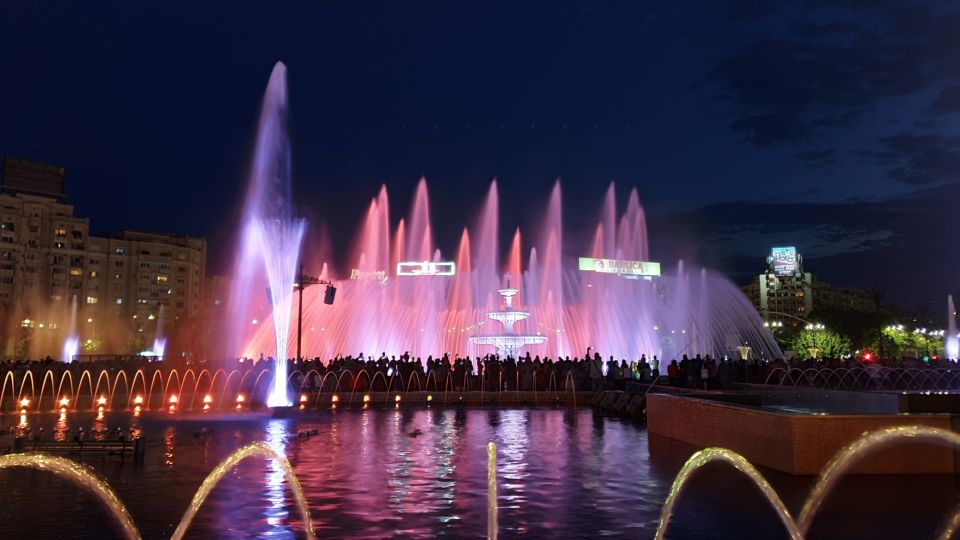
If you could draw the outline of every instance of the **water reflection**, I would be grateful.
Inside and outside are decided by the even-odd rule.
[[[109,427],[141,427],[149,445],[142,466],[112,458],[83,459],[111,482],[148,540],[168,538],[199,484],[217,463],[239,447],[263,439],[288,455],[305,489],[319,538],[369,539],[486,538],[486,443],[495,440],[500,450],[498,460],[501,537],[554,538],[651,538],[672,478],[695,448],[650,436],[635,424],[593,415],[589,410],[534,409],[530,410],[402,409],[320,412],[290,420],[274,420],[253,415],[243,417],[172,419],[164,412],[139,416],[107,413]],[[844,480],[812,531],[817,538],[875,537],[928,538],[958,498],[953,477],[863,477]],[[190,538],[297,537],[303,529],[278,465],[253,458],[232,471],[212,494],[190,528]],[[116,537],[94,503],[46,475],[22,471],[1,471],[0,483],[11,492],[0,507],[0,538]],[[684,497],[670,531],[672,538],[782,538],[782,529],[751,485],[727,471],[703,470]],[[53,426],[54,434],[95,427],[95,413],[30,415],[31,426]],[[768,478],[794,513],[810,488],[810,480],[769,473]],[[299,431],[318,431],[310,438],[295,436]],[[10,415],[6,426],[16,428],[17,415]]]
[[[273,538],[294,538],[292,531],[286,526],[290,514],[285,504],[284,475],[282,469],[277,461],[270,459],[266,479],[266,492],[267,506],[265,513],[268,529],[264,531],[263,536]],[[273,449],[282,454],[286,453],[286,441],[288,434],[286,420],[273,419],[267,422],[265,437],[266,441]]]
[[[172,426],[166,428],[164,436],[164,459],[165,457],[164,465],[169,469],[173,469],[174,465],[174,459],[175,437],[176,429]]]

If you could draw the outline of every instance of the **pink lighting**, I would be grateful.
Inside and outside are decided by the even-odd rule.
[[[638,360],[641,355],[665,357],[682,354],[734,355],[736,346],[748,342],[754,351],[772,359],[783,355],[747,298],[726,278],[704,269],[687,267],[683,262],[661,270],[645,262],[644,272],[654,279],[624,279],[621,273],[580,272],[577,257],[616,261],[650,261],[645,213],[636,190],[630,191],[624,210],[619,209],[615,187],[611,184],[600,206],[594,230],[585,241],[568,240],[564,233],[561,186],[558,181],[542,204],[530,210],[543,216],[539,228],[529,235],[516,229],[503,258],[499,243],[499,188],[493,181],[473,227],[461,230],[451,266],[456,274],[441,277],[388,277],[384,280],[347,279],[416,264],[419,275],[439,272],[446,258],[435,242],[426,180],[419,180],[408,216],[395,224],[386,186],[369,203],[344,274],[305,253],[303,258],[315,264],[320,279],[341,280],[337,305],[324,305],[322,288],[305,288],[303,295],[303,356],[327,359],[340,354],[410,352],[413,357],[445,354],[476,357],[501,351],[544,356],[582,356],[589,346],[600,355]],[[295,355],[296,325],[289,325],[278,341],[276,324],[238,325],[244,338],[236,356],[289,358]],[[523,342],[519,348],[504,347],[497,338],[500,325],[488,318],[507,317]],[[505,311],[498,291],[504,288],[503,274],[511,274],[513,315],[496,315]],[[295,302],[278,319],[296,318]],[[256,314],[251,312],[237,317],[246,323]],[[515,313],[530,313],[519,319]]]

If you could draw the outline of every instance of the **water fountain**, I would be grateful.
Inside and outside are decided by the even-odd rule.
[[[66,331],[66,337],[62,348],[61,361],[68,363],[73,361],[74,357],[78,354],[80,345],[80,338],[77,332],[77,319],[78,301],[76,295],[71,296],[69,322]]]
[[[946,430],[922,426],[898,426],[865,433],[838,452],[825,467],[807,496],[797,517],[793,516],[779,495],[759,470],[738,453],[724,448],[706,448],[695,453],[688,459],[674,479],[660,512],[660,517],[654,537],[658,540],[665,538],[681,496],[696,473],[712,463],[726,463],[742,474],[755,485],[780,520],[789,538],[799,540],[807,537],[818,513],[841,479],[852,471],[858,463],[872,455],[899,445],[921,443],[960,448],[960,435]],[[227,456],[208,474],[194,494],[170,539],[179,540],[185,536],[198,512],[216,486],[240,463],[252,457],[263,457],[275,464],[281,480],[286,482],[303,522],[304,533],[307,538],[315,538],[315,529],[306,495],[293,467],[284,454],[266,441],[246,445]],[[126,539],[135,540],[142,537],[127,508],[107,482],[86,465],[67,459],[40,453],[16,453],[0,456],[0,469],[27,468],[50,472],[85,490],[105,508]],[[494,540],[498,538],[499,524],[497,445],[492,441],[487,444],[486,485],[486,538]],[[937,538],[944,540],[951,538],[960,526],[960,507],[955,507],[938,531]]]
[[[270,407],[291,406],[286,387],[288,348],[293,291],[302,240],[306,227],[305,220],[294,218],[291,206],[291,174],[290,151],[286,129],[287,107],[286,66],[279,61],[272,71],[263,102],[243,217],[235,274],[231,289],[232,338],[237,339],[245,334],[253,304],[252,295],[268,286],[272,318],[272,331],[270,353],[276,356],[273,384],[267,402]]]
[[[549,338],[524,346],[526,351],[539,356],[582,356],[589,346],[602,354],[637,360],[643,354],[668,359],[684,354],[736,355],[738,346],[750,346],[752,357],[773,359],[783,355],[755,309],[738,288],[719,274],[680,263],[650,281],[621,275],[579,271],[576,257],[647,261],[650,257],[644,212],[636,190],[631,190],[624,210],[619,212],[614,185],[606,191],[595,231],[586,243],[575,242],[574,235],[563,235],[561,184],[555,184],[547,199],[539,234],[528,238],[516,229],[509,247],[502,255],[497,240],[500,223],[497,182],[493,181],[472,229],[464,229],[451,257],[445,257],[434,241],[426,181],[419,181],[409,213],[394,228],[386,186],[369,202],[348,267],[340,271],[326,263],[321,278],[340,280],[337,310],[324,305],[322,288],[306,289],[303,296],[303,356],[327,359],[342,354],[410,351],[413,356],[441,355],[476,356],[476,343],[469,338],[484,336],[489,313],[500,309],[499,276],[509,272],[522,295],[527,333]],[[235,355],[251,358],[276,355],[278,339],[269,324],[250,325],[251,317],[243,316],[235,328],[244,330]],[[398,276],[394,271],[399,263],[411,261],[454,261],[456,276]],[[276,310],[281,321],[289,320],[286,307]],[[247,286],[246,293],[263,289]]]
[[[958,335],[956,314],[956,310],[952,294],[947,296],[947,317],[948,323],[946,336],[944,340],[945,354],[948,359],[956,360],[960,355],[960,335]]]
[[[151,350],[152,356],[159,358],[164,358],[167,339],[163,334],[165,317],[165,310],[163,305],[160,305],[157,313],[155,338]]]
[[[510,275],[507,273],[506,280],[507,286],[497,291],[503,300],[503,310],[488,312],[488,318],[499,322],[502,326],[502,331],[498,334],[473,336],[469,338],[470,342],[476,345],[491,345],[495,347],[499,356],[503,358],[517,358],[520,347],[527,345],[535,345],[544,343],[547,338],[542,335],[524,335],[516,334],[514,327],[515,323],[525,320],[531,315],[527,312],[514,310],[512,303],[519,290],[510,287]]]

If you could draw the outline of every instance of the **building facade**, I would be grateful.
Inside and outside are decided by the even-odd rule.
[[[0,304],[4,343],[0,350],[0,357],[20,357],[55,356],[65,335],[72,331],[80,334],[90,353],[130,353],[152,339],[165,319],[167,326],[181,318],[195,316],[201,311],[206,263],[206,243],[204,239],[124,229],[111,237],[90,236],[90,220],[74,216],[74,208],[65,200],[65,172],[63,168],[8,158],[4,164],[4,180],[0,190]]]
[[[780,319],[793,317],[805,319],[818,310],[849,310],[859,312],[872,312],[878,310],[877,301],[864,291],[836,287],[819,280],[811,273],[805,270],[802,257],[794,247],[774,247],[767,259],[767,265],[763,273],[742,289],[754,306],[768,319]]]

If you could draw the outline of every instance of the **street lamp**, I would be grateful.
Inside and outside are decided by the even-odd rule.
[[[336,289],[329,280],[323,280],[313,276],[305,276],[302,265],[301,264],[294,288],[298,289],[298,314],[297,337],[297,348],[296,355],[297,361],[301,361],[302,331],[302,300],[303,290],[308,286],[321,284],[326,286],[324,301],[325,304],[332,305],[336,294]]]

